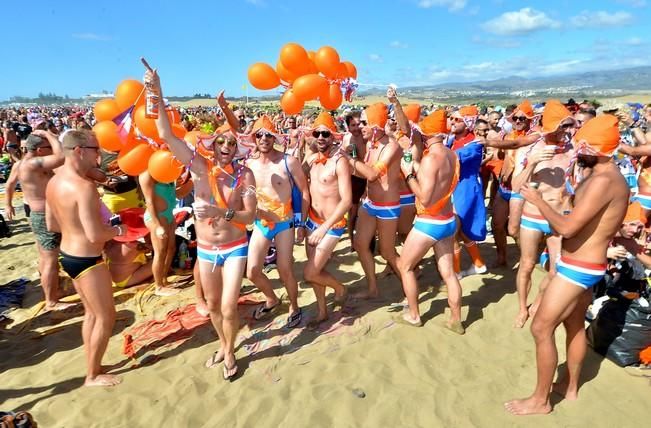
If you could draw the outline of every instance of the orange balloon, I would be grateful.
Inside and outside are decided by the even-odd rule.
[[[133,176],[137,176],[148,169],[148,162],[154,151],[154,150],[148,143],[139,143],[129,151],[122,150],[118,156],[117,160],[119,168],[128,175]]]
[[[112,120],[106,120],[97,123],[93,128],[93,131],[102,149],[113,152],[118,151],[123,147],[118,132],[118,127]]]
[[[260,90],[268,90],[273,89],[280,84],[280,80],[275,70],[269,65],[265,63],[255,63],[248,68],[248,78],[251,85]]]
[[[157,182],[164,183],[171,183],[176,181],[183,171],[183,164],[176,159],[169,150],[158,150],[150,156],[148,163],[148,170],[150,174]]]
[[[344,64],[346,67],[348,71],[347,73],[348,77],[355,79],[357,79],[357,70],[355,66],[355,65],[348,61],[345,61],[341,64]]]
[[[145,104],[144,84],[136,80],[128,79],[120,82],[115,91],[115,100],[121,112],[136,104],[136,107]]]
[[[282,47],[280,53],[280,61],[287,70],[299,76],[303,75],[309,72],[309,58],[307,52],[301,45],[294,43],[288,43]]]
[[[295,114],[299,114],[303,109],[304,105],[304,101],[295,95],[293,90],[290,89],[285,92],[281,98],[280,102],[282,110],[287,114],[291,115]]]
[[[336,79],[339,80],[343,80],[349,77],[348,70],[347,66],[343,63],[339,63],[337,73]]]
[[[122,141],[122,148],[120,149],[120,153],[125,152],[125,153],[129,151],[139,144],[143,143],[143,140],[142,140],[135,136],[134,132],[130,132],[126,138],[126,140]]]
[[[210,136],[204,134],[200,131],[193,130],[186,133],[183,139],[192,146],[196,148],[200,136],[206,138],[210,138]],[[212,159],[213,155],[212,151],[203,145],[203,144],[199,144],[197,151],[202,156],[208,159]]]
[[[174,123],[176,124],[172,124],[172,131],[175,136],[180,139],[183,139],[187,132],[185,128],[182,125]]]
[[[281,80],[287,83],[293,83],[299,76],[291,72],[285,68],[280,60],[279,60],[276,65],[276,71]]]
[[[115,100],[111,98],[103,99],[95,103],[94,110],[94,114],[97,122],[101,121],[112,120],[120,114],[121,112]]]
[[[320,97],[320,102],[322,107],[326,110],[335,110],[341,105],[343,98],[341,90],[338,83],[333,83],[329,85],[328,91],[324,95]]]
[[[141,133],[146,136],[155,140],[157,140],[160,138],[158,132],[155,119],[151,119],[146,117],[145,106],[141,106],[136,108],[133,118],[136,126]]]
[[[327,90],[328,82],[324,77],[316,74],[310,74],[299,77],[295,80],[292,87],[295,96],[305,101],[315,99]]]
[[[307,74],[317,74],[319,73],[318,69],[315,64],[315,59],[316,53],[313,51],[308,51],[309,66],[309,70]]]
[[[319,49],[316,53],[315,58],[315,64],[320,72],[330,79],[334,79],[336,78],[340,61],[339,55],[335,49],[329,46],[324,46]]]
[[[167,114],[169,119],[171,123],[176,124],[180,123],[181,116],[179,110],[174,108],[169,108],[171,109],[166,109]]]

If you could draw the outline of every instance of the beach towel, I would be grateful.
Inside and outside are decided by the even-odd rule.
[[[9,318],[7,314],[13,308],[21,307],[26,290],[26,286],[30,281],[26,278],[19,278],[1,286],[0,287],[0,321],[4,320]]]

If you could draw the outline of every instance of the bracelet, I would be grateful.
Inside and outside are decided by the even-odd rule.
[[[224,220],[227,221],[231,221],[233,218],[235,214],[235,210],[231,208],[228,208],[224,216]]]
[[[405,178],[406,182],[407,182],[412,179],[417,179],[415,174],[413,172],[411,173]]]
[[[119,236],[118,237],[123,235],[122,232],[122,230],[120,226],[118,225],[113,225],[115,226],[111,226],[115,229],[117,229],[117,235],[115,236]]]

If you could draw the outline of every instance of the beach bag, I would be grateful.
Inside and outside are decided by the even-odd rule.
[[[9,237],[11,236],[11,232],[9,227],[1,213],[0,216],[0,238],[4,238]]]
[[[300,190],[296,184],[294,179],[288,167],[287,160],[288,155],[284,155],[284,159],[286,170],[290,179],[290,183],[292,187],[291,201],[292,205],[293,217],[294,225],[296,226],[302,224],[302,194]]]
[[[622,367],[639,363],[640,352],[651,345],[651,307],[644,298],[632,300],[621,298],[610,300],[606,302],[594,321],[588,328],[587,332],[588,342],[595,351]]]

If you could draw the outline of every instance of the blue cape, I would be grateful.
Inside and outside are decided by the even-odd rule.
[[[486,209],[484,203],[483,187],[480,175],[480,170],[484,146],[476,142],[472,142],[455,151],[459,159],[460,165],[460,174],[459,181],[453,193],[453,205],[456,213],[460,219],[461,225],[461,229],[468,238],[475,241],[485,241],[487,232],[486,227]]]

